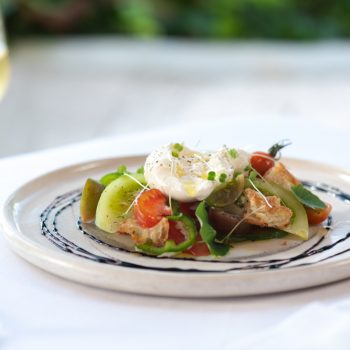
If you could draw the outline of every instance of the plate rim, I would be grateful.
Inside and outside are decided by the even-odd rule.
[[[12,250],[31,263],[42,269],[70,280],[78,281],[76,279],[70,278],[57,273],[34,262],[30,259],[30,255],[36,254],[34,256],[56,266],[61,266],[68,263],[72,269],[76,272],[83,269],[88,274],[99,263],[68,254],[59,250],[50,249],[31,239],[20,230],[16,225],[11,204],[20,193],[42,179],[56,175],[62,172],[72,172],[85,166],[96,164],[92,168],[104,164],[127,160],[142,159],[147,156],[143,154],[136,154],[136,155],[101,158],[76,163],[62,167],[57,168],[26,181],[10,194],[3,203],[0,213],[0,224],[5,238]],[[233,271],[229,273],[215,272],[191,272],[191,274],[185,271],[145,270],[122,266],[104,264],[103,268],[111,271],[122,270],[131,273],[170,277],[191,278],[208,278],[217,280],[230,278],[234,280],[238,278],[251,278],[257,275],[260,277],[269,277],[278,274],[285,274],[284,269],[278,270],[243,271]],[[292,157],[283,157],[288,162],[303,162],[335,172],[342,173],[350,176],[350,170],[321,162],[313,161],[307,159]],[[329,269],[339,268],[350,264],[350,259],[322,262],[323,267]],[[290,267],[288,273],[296,273],[308,271],[311,273],[316,270],[319,270],[319,264],[313,265]],[[312,284],[309,286],[314,286],[337,281],[348,277],[328,279],[325,283]],[[236,294],[238,295],[250,295],[271,293],[271,290],[266,292]],[[307,286],[299,287],[275,290],[280,291],[292,290],[309,287]],[[220,297],[234,296],[235,293],[224,295],[217,295]],[[29,251],[32,253],[24,253],[24,251]],[[208,297],[207,294],[201,297]]]

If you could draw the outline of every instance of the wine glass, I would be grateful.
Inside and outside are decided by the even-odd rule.
[[[1,100],[5,93],[6,88],[8,83],[9,75],[9,71],[8,52],[7,47],[5,39],[5,35],[4,28],[2,20],[1,11],[1,7],[0,9],[0,100]]]

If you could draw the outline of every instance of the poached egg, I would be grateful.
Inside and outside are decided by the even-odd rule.
[[[232,179],[235,172],[243,172],[246,167],[249,163],[250,155],[246,151],[235,149],[231,149],[224,147],[215,152],[203,152],[195,151],[179,143],[171,144],[159,148],[152,152],[147,158],[144,167],[144,174],[149,187],[158,189],[170,198],[185,202],[199,201],[203,200],[209,196],[217,186]]]

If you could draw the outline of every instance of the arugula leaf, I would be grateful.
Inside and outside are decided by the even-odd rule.
[[[214,256],[223,256],[227,254],[230,248],[230,246],[226,244],[222,244],[214,241],[217,233],[215,229],[210,225],[208,219],[208,214],[205,205],[205,201],[202,201],[198,206],[195,212],[195,214],[199,221],[201,226],[200,230],[200,234],[203,240],[207,245],[211,254]]]
[[[326,208],[326,204],[315,195],[307,189],[301,184],[291,186],[291,190],[295,196],[301,203],[310,208],[315,209],[322,209]]]
[[[119,166],[116,172],[109,173],[105,175],[100,179],[100,183],[104,185],[104,186],[108,186],[110,183],[126,173],[129,173],[126,166],[124,165],[120,165],[122,166]]]

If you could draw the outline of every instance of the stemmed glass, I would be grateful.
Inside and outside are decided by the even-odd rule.
[[[0,100],[1,100],[5,93],[9,77],[9,71],[8,52],[5,37],[4,27],[3,25],[1,13],[1,7],[0,9]]]

